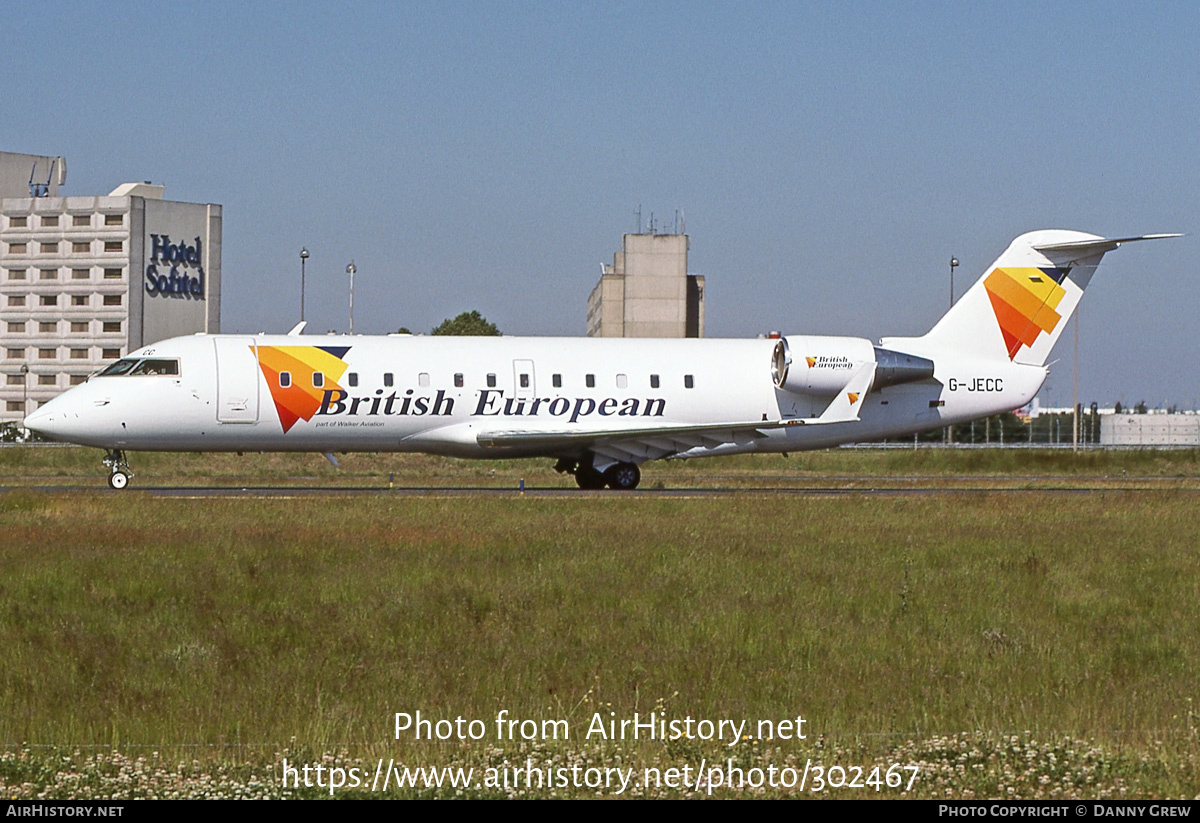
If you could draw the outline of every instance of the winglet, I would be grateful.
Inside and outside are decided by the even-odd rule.
[[[822,424],[842,422],[857,422],[859,418],[859,411],[865,398],[873,383],[875,375],[875,362],[867,362],[858,368],[844,387],[833,399],[825,410],[815,422]]]

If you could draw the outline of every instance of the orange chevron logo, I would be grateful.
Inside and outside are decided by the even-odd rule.
[[[851,405],[855,404],[859,398],[859,393],[853,392],[848,392],[847,394],[849,401]]]
[[[260,368],[265,378],[279,417],[283,432],[287,433],[299,419],[309,421],[319,408],[327,390],[345,390],[337,383],[348,367],[343,358],[350,347],[322,346],[260,346],[257,351]]]
[[[816,357],[806,357],[805,359],[807,364],[809,368],[813,368],[816,363]]]
[[[1067,274],[1067,269],[1020,267],[1002,269],[996,267],[985,280],[984,285],[1000,328],[1008,356],[1013,359],[1021,346],[1032,347],[1042,333],[1052,333],[1062,318],[1056,310],[1066,292],[1060,284]]]

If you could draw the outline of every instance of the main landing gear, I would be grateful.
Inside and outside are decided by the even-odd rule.
[[[556,470],[574,475],[578,486],[585,490],[599,490],[607,487],[616,490],[634,490],[640,482],[640,469],[636,464],[628,462],[615,463],[602,472],[593,467],[589,458],[580,461],[561,459],[555,466]]]
[[[640,468],[634,463],[622,462],[609,467],[603,474],[606,485],[610,488],[616,490],[634,490],[640,482]]]
[[[103,465],[111,470],[108,482],[111,489],[120,490],[127,488],[130,479],[133,475],[123,451],[117,450],[111,450],[103,460]]]
[[[590,467],[580,467],[574,473],[577,484],[582,490],[600,490],[604,488],[606,484],[604,474]]]

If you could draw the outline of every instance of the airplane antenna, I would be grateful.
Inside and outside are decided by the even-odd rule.
[[[641,235],[642,231],[642,206],[640,203],[635,213],[637,217],[637,228],[636,233]]]

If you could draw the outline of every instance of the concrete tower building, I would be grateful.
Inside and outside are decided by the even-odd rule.
[[[621,252],[616,252],[612,265],[603,264],[601,277],[588,298],[587,335],[595,337],[642,337],[665,338],[704,337],[704,277],[687,273],[688,236],[684,234],[624,234]]]

